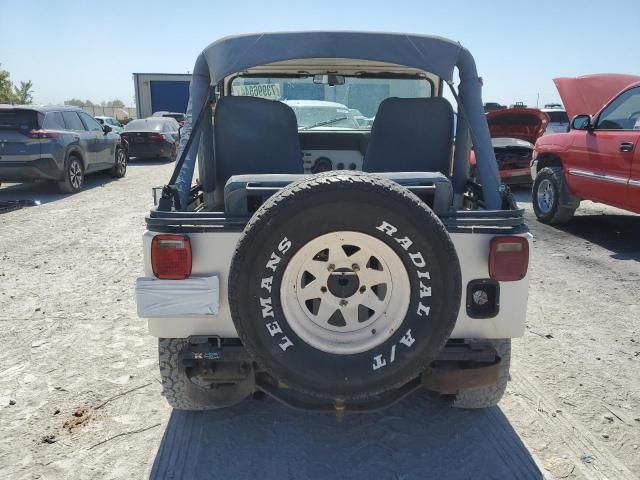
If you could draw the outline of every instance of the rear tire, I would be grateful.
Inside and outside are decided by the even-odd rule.
[[[159,356],[159,364],[161,377],[162,393],[171,407],[180,410],[195,411],[210,410],[232,406],[242,400],[252,392],[247,392],[247,386],[242,384],[232,385],[222,385],[208,391],[199,387],[197,398],[189,392],[193,390],[190,380],[185,372],[179,368],[179,356],[181,352],[189,343],[188,339],[178,338],[161,339],[158,340]]]
[[[532,190],[532,205],[537,219],[543,223],[554,225],[566,223],[573,217],[577,206],[568,205],[562,204],[562,193],[565,188],[563,170],[561,167],[545,167],[538,172]]]
[[[81,190],[84,182],[84,168],[81,159],[73,154],[68,157],[65,167],[64,179],[58,183],[58,188],[64,193],[76,193]]]
[[[498,355],[501,359],[501,366],[499,380],[493,385],[463,390],[456,394],[452,404],[454,408],[472,409],[487,408],[497,405],[503,396],[509,379],[510,362],[511,352],[511,339],[500,339],[498,340],[490,340],[489,342],[495,349]],[[477,340],[480,342],[488,342],[485,340]]]
[[[117,148],[115,155],[115,162],[113,166],[110,171],[111,175],[116,178],[122,178],[126,175],[127,165],[127,156],[125,151],[121,148]]]

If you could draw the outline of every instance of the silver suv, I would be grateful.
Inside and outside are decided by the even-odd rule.
[[[75,193],[81,189],[86,174],[102,170],[110,170],[113,176],[120,178],[126,174],[127,158],[126,146],[122,144],[119,135],[113,133],[108,125],[101,126],[95,119],[79,108],[67,106],[26,106],[0,105],[0,182],[25,182],[39,180],[51,180],[56,182],[62,192]]]

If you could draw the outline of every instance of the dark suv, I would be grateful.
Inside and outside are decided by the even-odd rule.
[[[83,184],[85,174],[101,170],[110,170],[113,176],[120,178],[126,174],[127,156],[125,145],[121,144],[120,136],[112,132],[110,127],[100,125],[95,119],[79,108],[68,106],[24,106],[0,105],[0,181],[22,182],[38,180],[54,180],[63,192],[74,193],[80,190]]]

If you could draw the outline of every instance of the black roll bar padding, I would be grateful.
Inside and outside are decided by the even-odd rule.
[[[298,60],[316,58],[348,58],[395,63],[434,73],[446,81],[452,81],[453,68],[457,67],[460,79],[459,96],[465,103],[464,108],[477,160],[477,171],[487,209],[498,210],[503,204],[500,191],[500,178],[482,103],[481,92],[481,83],[474,60],[469,51],[458,44],[442,38],[416,35],[361,32],[282,32],[227,37],[211,44],[198,56],[193,70],[187,119],[185,126],[185,137],[196,136],[196,143],[200,140],[202,129],[190,131],[192,116],[190,112],[201,114],[196,108],[201,106],[205,97],[213,98],[210,87],[235,72],[243,71],[251,67],[294,59]],[[191,144],[180,156],[179,168],[172,177],[185,209],[196,163],[196,153]],[[454,170],[458,173],[455,180],[457,189],[463,188],[464,165],[469,163],[464,154],[469,144],[463,131],[456,149]],[[209,178],[205,178],[205,182],[209,188]]]
[[[208,106],[211,96],[210,89],[206,96],[197,119],[193,126],[186,143],[175,166],[174,170],[168,184],[163,187],[162,194],[158,207],[159,211],[170,211],[173,205],[177,211],[181,209],[181,203],[179,197],[179,193],[174,185],[176,181],[192,145],[194,140],[198,136],[194,134],[201,128],[202,121],[206,114],[209,110]]]
[[[502,208],[503,201],[501,191],[501,183],[490,134],[485,115],[481,97],[481,81],[477,73],[475,62],[469,51],[465,49],[461,49],[456,65],[460,76],[460,96],[465,102],[464,107],[460,110],[467,118],[469,125],[469,133],[473,142],[476,159],[476,168],[482,189],[484,200],[488,210],[498,210]]]
[[[465,109],[458,95],[453,86],[450,82],[446,82],[450,89],[458,106],[458,112],[455,133],[456,131],[454,158],[452,176],[452,185],[454,194],[460,195],[465,192],[470,170],[469,161],[469,132],[470,128]],[[455,205],[456,209],[460,206]]]

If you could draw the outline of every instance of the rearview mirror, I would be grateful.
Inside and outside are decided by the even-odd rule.
[[[340,85],[344,85],[345,81],[345,77],[343,75],[329,74],[315,74],[313,79],[314,84],[326,84],[330,86]]]
[[[578,115],[574,117],[571,123],[571,129],[578,130],[591,130],[592,128],[590,115],[586,115]]]
[[[106,134],[112,131],[112,129],[111,127],[107,125],[103,125],[103,132]]]

